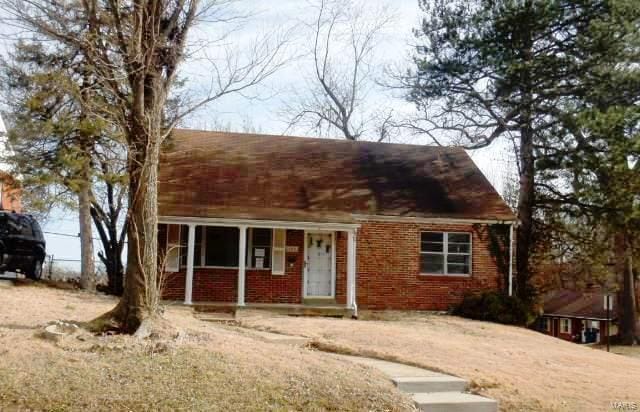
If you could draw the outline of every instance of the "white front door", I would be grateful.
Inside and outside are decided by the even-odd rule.
[[[306,233],[306,280],[305,297],[333,297],[333,268],[334,254],[333,235],[330,233]]]

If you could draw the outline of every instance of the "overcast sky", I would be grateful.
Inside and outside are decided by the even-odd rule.
[[[202,129],[214,129],[222,126],[241,131],[248,126],[260,132],[272,134],[314,135],[314,131],[304,127],[289,128],[288,117],[284,112],[288,103],[305,94],[311,60],[305,54],[310,48],[310,38],[304,27],[304,22],[313,21],[316,12],[311,3],[304,0],[241,0],[237,4],[241,11],[250,11],[253,16],[236,27],[232,35],[225,39],[225,45],[249,49],[251,45],[266,38],[287,33],[289,42],[284,57],[288,63],[259,86],[241,95],[228,96],[215,102],[200,110],[186,120],[182,127]],[[383,32],[373,57],[374,71],[377,80],[383,80],[385,69],[409,67],[413,40],[412,30],[419,24],[421,11],[416,0],[369,0],[368,7],[387,7],[395,16],[393,22]],[[221,33],[206,22],[192,31],[194,58],[182,66],[181,75],[187,82],[187,87],[196,96],[207,90],[211,80],[211,65],[207,59],[220,56],[220,47],[203,46],[207,41]],[[498,191],[502,191],[502,180],[509,166],[505,156],[504,145],[469,153]],[[371,110],[381,107],[393,108],[397,112],[408,112],[413,107],[400,96],[374,85],[365,98]],[[47,234],[47,252],[59,259],[80,259],[79,239]],[[72,212],[56,211],[44,225],[44,231],[74,234],[78,233],[77,216]],[[394,139],[402,143],[429,144],[429,140],[419,137],[402,135]],[[96,242],[96,253],[101,244]]]

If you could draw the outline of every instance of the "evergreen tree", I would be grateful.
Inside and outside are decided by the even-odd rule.
[[[2,61],[0,73],[9,112],[7,117],[12,127],[9,132],[9,141],[14,154],[9,160],[23,180],[26,202],[34,211],[47,211],[54,205],[62,205],[79,211],[81,251],[81,286],[86,289],[95,289],[92,219],[98,228],[108,259],[103,259],[107,264],[119,260],[119,287],[118,282],[117,263],[107,266],[110,290],[115,294],[122,290],[122,272],[121,253],[124,240],[120,232],[111,230],[120,223],[119,213],[102,219],[102,205],[95,196],[95,189],[104,185],[106,190],[116,194],[124,183],[122,173],[114,173],[113,163],[117,161],[117,153],[123,151],[111,129],[104,122],[86,114],[83,99],[100,99],[92,89],[91,79],[86,75],[86,64],[79,55],[63,47],[48,49],[43,43],[22,41],[17,43],[8,58]],[[112,212],[117,199],[111,196],[108,207]],[[115,249],[120,251],[116,257],[108,253]],[[109,236],[102,236],[105,231]]]
[[[596,42],[589,41],[591,25],[598,23],[611,7],[610,1],[583,0],[579,1],[556,0],[444,1],[424,1],[420,3],[426,15],[417,36],[420,43],[416,50],[416,70],[406,78],[411,89],[410,98],[425,115],[416,128],[439,142],[443,136],[472,149],[485,146],[505,138],[517,153],[519,180],[516,268],[516,294],[527,301],[536,294],[531,284],[533,258],[539,245],[545,198],[540,196],[552,181],[541,179],[537,165],[543,152],[539,147],[562,128],[562,119],[567,115],[562,110],[566,102],[580,99],[583,73],[598,70],[600,61],[588,58]],[[613,37],[602,41],[619,41]]]
[[[604,227],[610,235],[619,290],[620,337],[623,344],[633,344],[638,335],[635,279],[633,266],[634,243],[640,234],[640,111],[640,11],[634,1],[621,0],[609,2],[609,9],[590,25],[585,33],[580,33],[584,59],[593,61],[593,69],[583,71],[578,78],[581,92],[575,98],[565,101],[560,108],[564,113],[557,134],[551,135],[543,142],[541,155],[546,161],[540,164],[545,180],[557,182],[554,189],[548,188],[549,201],[556,200],[561,206],[557,211],[565,216],[590,221],[593,227]],[[594,256],[602,252],[594,249]]]

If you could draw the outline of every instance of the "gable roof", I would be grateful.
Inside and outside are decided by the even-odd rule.
[[[544,316],[550,316],[589,319],[607,319],[607,314],[604,305],[604,293],[598,290],[582,292],[562,289],[550,292],[544,296]],[[611,318],[615,318],[616,310],[616,299],[614,299],[614,307],[610,313]]]
[[[159,179],[159,212],[160,216],[241,218],[271,220],[290,220],[318,222],[350,222],[354,215],[371,215],[395,217],[476,219],[489,220],[515,220],[512,212],[463,149],[452,147],[437,147],[312,138],[185,130],[174,130],[161,156]]]

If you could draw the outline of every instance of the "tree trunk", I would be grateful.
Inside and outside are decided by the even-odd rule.
[[[616,257],[620,264],[621,275],[619,275],[620,283],[620,290],[618,294],[619,300],[618,310],[619,320],[619,334],[620,343],[624,345],[634,345],[638,336],[637,327],[638,318],[637,313],[635,290],[635,283],[633,271],[633,263],[631,243],[628,233],[621,232],[616,235]]]
[[[150,131],[141,126],[134,135],[141,141],[136,151],[130,150],[128,163],[129,181],[129,207],[127,231],[128,240],[126,278],[126,286],[118,305],[111,311],[100,317],[99,319],[111,318],[125,333],[134,333],[145,319],[157,311],[160,300],[158,285],[157,237],[158,231],[157,208],[157,183],[160,146],[160,131],[157,127]]]
[[[78,194],[79,214],[80,240],[81,246],[81,264],[80,287],[83,289],[93,291],[96,287],[93,242],[92,224],[91,211],[91,204],[89,184],[83,184]]]
[[[109,205],[109,215],[104,214],[103,210],[97,205],[92,205],[91,211],[91,215],[101,241],[104,252],[99,252],[98,255],[105,266],[107,277],[107,290],[109,294],[116,296],[122,296],[124,284],[124,268],[122,260],[122,250],[124,243],[124,233],[127,227],[126,218],[122,230],[119,232],[117,227],[119,214],[119,209],[112,204],[114,200],[112,196],[108,195]]]
[[[533,134],[530,128],[522,127],[520,135],[520,184],[517,211],[517,215],[519,222],[516,235],[516,295],[520,298],[526,301],[530,301],[533,293],[530,283],[530,267],[531,249],[534,243],[532,238],[533,234],[534,186],[534,161]]]

